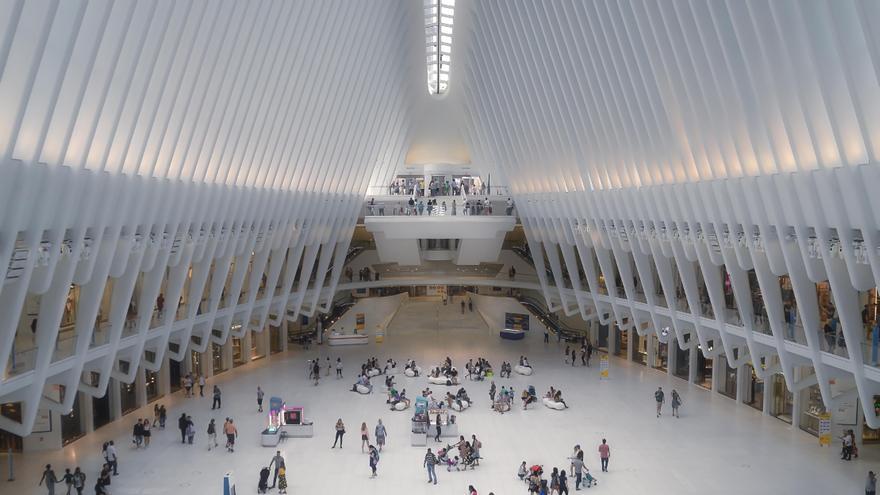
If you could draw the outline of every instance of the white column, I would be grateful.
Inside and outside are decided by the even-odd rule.
[[[736,400],[738,404],[743,404],[744,399],[747,385],[750,379],[750,374],[749,376],[748,370],[744,364],[737,369],[736,374],[737,379],[736,388]]]
[[[670,376],[674,376],[674,369],[676,365],[677,361],[677,355],[680,350],[678,346],[677,340],[671,336],[672,334],[670,333],[670,337],[667,342],[668,342],[667,349],[667,374]]]
[[[79,399],[80,409],[80,418],[82,422],[83,431],[87,434],[94,432],[94,422],[93,399],[92,397],[84,393],[80,393]]]
[[[656,358],[654,346],[655,348],[655,342],[656,336],[652,333],[648,333],[644,338],[646,339],[647,359],[647,366],[653,369],[655,362]]]
[[[110,401],[110,411],[112,420],[117,420],[122,418],[122,414],[120,390],[120,384],[115,378],[111,378],[108,383],[108,390]]]
[[[723,355],[718,355],[713,359],[712,368],[711,390],[713,394],[718,394],[721,387],[726,381],[726,365],[725,361],[726,357]]]
[[[139,366],[134,379],[136,402],[137,407],[142,407],[147,404],[146,391],[146,377],[144,367]]]
[[[690,342],[689,361],[688,382],[692,384],[695,383],[696,378],[697,364],[697,357],[699,352],[701,352],[694,344],[694,339],[693,335]]]

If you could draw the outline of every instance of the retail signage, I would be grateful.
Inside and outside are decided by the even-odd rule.
[[[32,433],[47,433],[52,431],[52,418],[51,411],[45,407],[38,409],[32,430]]]
[[[600,379],[609,379],[609,359],[607,354],[603,354],[600,358],[600,364],[599,368],[600,372]]]
[[[818,432],[819,442],[821,446],[830,445],[831,443],[831,414],[826,412],[819,415],[819,419]]]
[[[516,330],[529,331],[529,314],[505,313],[505,329]]]
[[[356,317],[355,327],[357,331],[363,331],[365,328],[365,314],[363,313],[358,313],[357,312]]]

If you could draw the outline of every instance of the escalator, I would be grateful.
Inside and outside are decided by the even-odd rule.
[[[538,318],[539,321],[554,333],[560,336],[560,338],[570,342],[579,342],[586,334],[586,330],[571,327],[563,323],[552,313],[548,312],[538,300],[526,297],[520,297],[519,302]]]
[[[535,268],[535,263],[530,251],[530,250],[527,244],[525,247],[519,246],[515,246],[510,249],[517,254],[522,258],[534,268]],[[547,261],[545,259],[545,265],[544,269],[548,280],[555,280],[552,270],[548,265]]]

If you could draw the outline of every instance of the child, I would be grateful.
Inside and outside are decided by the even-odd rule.
[[[278,484],[279,494],[286,494],[287,483],[286,478],[286,470],[284,467],[280,467],[278,473]]]
[[[526,481],[526,477],[528,473],[528,470],[526,466],[526,461],[523,461],[519,468],[518,472],[517,474],[520,480],[524,482]]]

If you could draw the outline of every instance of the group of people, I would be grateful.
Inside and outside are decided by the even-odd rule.
[[[545,479],[543,465],[534,465],[528,468],[526,460],[522,462],[517,472],[518,478],[528,484],[528,493],[542,494],[556,493],[561,495],[569,493],[569,475],[574,476],[574,490],[580,490],[582,484],[588,488],[599,483],[597,479],[591,475],[584,462],[584,452],[579,445],[575,445],[572,457],[567,458],[570,462],[570,468],[568,472],[554,467],[551,472],[549,480]],[[606,439],[602,439],[602,443],[597,447],[602,463],[602,471],[607,473],[607,467],[610,456],[610,447],[607,443]]]
[[[502,386],[500,393],[498,393],[496,401],[496,393],[497,391],[495,382],[493,380],[490,385],[489,395],[492,409],[502,414],[506,412],[510,411],[512,401],[513,401],[514,392],[512,388],[508,389],[506,386]]]
[[[259,477],[258,488],[258,493],[265,494],[270,489],[276,488],[276,483],[280,494],[286,494],[287,487],[286,468],[286,462],[279,449],[272,458],[269,464],[261,469]],[[268,485],[268,479],[274,466],[274,472],[273,481],[271,486]]]
[[[54,495],[55,485],[64,483],[67,488],[67,494],[69,495],[72,489],[76,490],[77,495],[81,495],[85,485],[86,475],[81,471],[80,467],[76,467],[72,473],[69,468],[65,469],[65,474],[59,479],[50,464],[47,464],[40,480],[38,486],[46,485],[49,495]]]
[[[475,363],[473,359],[469,360],[465,367],[467,373],[466,378],[477,381],[481,381],[493,373],[491,364],[485,359],[481,357],[478,357]]]
[[[190,398],[195,396],[194,387],[197,384],[199,388],[199,396],[204,397],[204,389],[206,385],[206,379],[203,374],[196,376],[188,372],[182,379],[182,384],[185,391],[185,397]]]
[[[665,402],[665,394],[661,387],[658,387],[654,394],[656,405],[656,416],[659,418],[662,412],[662,407]],[[672,413],[673,417],[679,417],[679,409],[682,404],[682,400],[677,390],[673,389],[671,401]]]
[[[592,343],[588,339],[583,339],[580,348],[580,361],[582,366],[590,367],[590,360],[594,350]],[[578,359],[578,349],[570,346],[566,344],[565,353],[565,360],[566,364],[571,364],[571,366],[576,366]]]
[[[358,271],[359,281],[372,281],[374,277],[374,272],[368,267],[364,267]],[[344,273],[349,282],[353,282],[353,276],[354,272],[351,266],[347,266]],[[379,273],[375,271],[375,279],[379,281]]]
[[[361,446],[362,452],[368,453],[369,466],[371,470],[371,478],[377,477],[377,471],[380,458],[380,451],[386,442],[387,432],[386,428],[381,419],[379,419],[374,431],[377,447],[370,442],[369,435],[369,430],[365,422],[363,422],[360,430],[362,443]],[[334,442],[331,448],[335,450],[337,442],[341,450],[343,447],[343,440],[346,429],[342,418],[339,418],[335,425],[335,437]]]
[[[150,444],[152,434],[151,429],[152,424],[147,418],[141,419],[139,417],[133,427],[133,443],[136,449],[141,447],[148,448]]]
[[[545,392],[544,398],[548,399],[554,402],[563,404],[564,408],[569,408],[565,402],[562,397],[561,389],[555,389],[552,385],[546,393]]]

